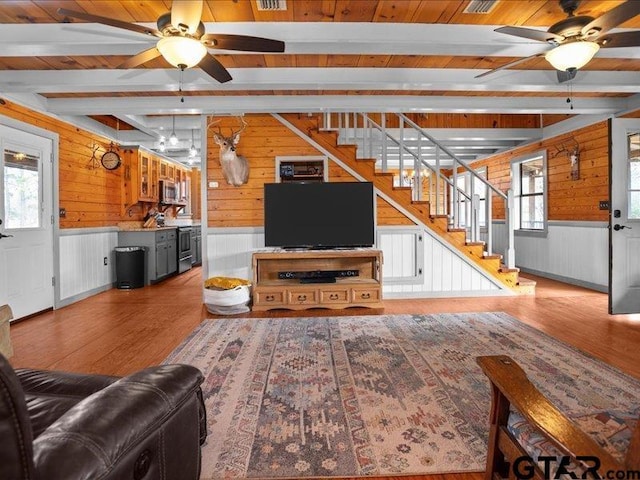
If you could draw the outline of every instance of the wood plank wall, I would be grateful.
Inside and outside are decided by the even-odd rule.
[[[488,179],[503,192],[510,188],[510,164],[512,160],[543,150],[547,151],[548,184],[548,219],[568,221],[608,221],[608,211],[598,209],[599,200],[609,200],[609,132],[608,121],[603,121],[565,134],[551,138],[473,163],[472,168],[487,167]],[[573,149],[576,141],[579,145],[580,155],[580,180],[572,180],[570,162],[567,152],[562,149]],[[494,199],[493,209],[496,219],[504,219],[504,201]]]
[[[24,122],[58,134],[59,138],[59,207],[66,210],[66,215],[60,218],[60,228],[78,228],[116,226],[120,224],[131,224],[139,227],[150,205],[137,204],[130,208],[123,214],[121,209],[122,193],[124,185],[124,167],[109,172],[100,165],[100,157],[111,144],[108,139],[47,115],[32,110],[4,99],[5,104],[0,106],[0,115]],[[92,161],[93,149],[97,144],[100,148],[96,155],[96,160]],[[126,154],[123,148],[118,151],[123,160]],[[170,208],[165,215],[174,215]]]
[[[0,114],[57,133],[59,137],[59,190],[60,208],[66,209],[66,216],[60,219],[60,228],[68,228],[115,226],[121,219],[120,205],[123,169],[108,171],[101,167],[99,159],[110,143],[107,139],[74,126],[70,124],[7,101],[5,105],[0,106]],[[92,168],[92,148],[95,144],[100,146],[100,151],[97,155],[96,168]],[[141,213],[133,208],[131,220],[136,219]]]
[[[234,117],[208,117],[208,123],[219,122],[214,126],[210,127],[207,133],[207,166],[207,185],[212,181],[218,183],[218,188],[207,188],[208,221],[209,227],[255,227],[264,225],[263,206],[263,187],[265,183],[273,183],[275,179],[275,164],[276,156],[318,156],[323,154],[313,147],[270,115],[246,115],[247,128],[242,132],[237,151],[248,159],[250,167],[249,181],[246,185],[235,187],[226,184],[219,161],[219,147],[213,139],[213,132],[220,128],[223,135],[229,136],[232,130],[238,131],[239,121]],[[413,223],[392,206],[378,197],[377,204],[378,225],[400,225]],[[329,161],[329,182],[354,181],[356,179],[334,162]]]

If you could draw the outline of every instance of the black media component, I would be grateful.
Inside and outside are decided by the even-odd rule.
[[[375,243],[374,228],[374,212],[375,204],[373,184],[369,182],[315,182],[311,183],[284,183],[264,184],[265,247],[299,248],[344,248],[371,247]]]
[[[354,277],[359,276],[359,270],[349,269],[344,270],[325,270],[303,271],[286,271],[278,272],[278,279],[300,279],[304,283],[313,283],[311,282],[306,282],[303,280],[316,279],[334,279],[340,277]]]

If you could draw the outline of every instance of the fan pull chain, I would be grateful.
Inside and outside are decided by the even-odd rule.
[[[566,101],[570,106],[570,110],[574,110],[573,101],[572,83],[573,82],[569,81],[567,87],[569,96]]]
[[[179,92],[182,93],[183,77],[184,72],[184,68],[180,68],[179,85]],[[182,95],[181,99],[181,103],[184,103],[184,96]]]

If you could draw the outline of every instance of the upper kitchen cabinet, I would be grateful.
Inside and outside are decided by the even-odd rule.
[[[122,162],[124,163],[123,213],[132,206],[139,203],[157,204],[162,203],[162,208],[185,207],[190,201],[189,169],[138,147],[123,147],[126,151]],[[169,189],[173,192],[171,196],[161,195],[160,188]]]

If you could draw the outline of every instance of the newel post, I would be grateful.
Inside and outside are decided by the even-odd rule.
[[[505,219],[508,239],[507,242],[507,247],[505,251],[505,265],[510,269],[515,268],[515,259],[514,236],[514,196],[513,189],[507,190],[506,211]]]

